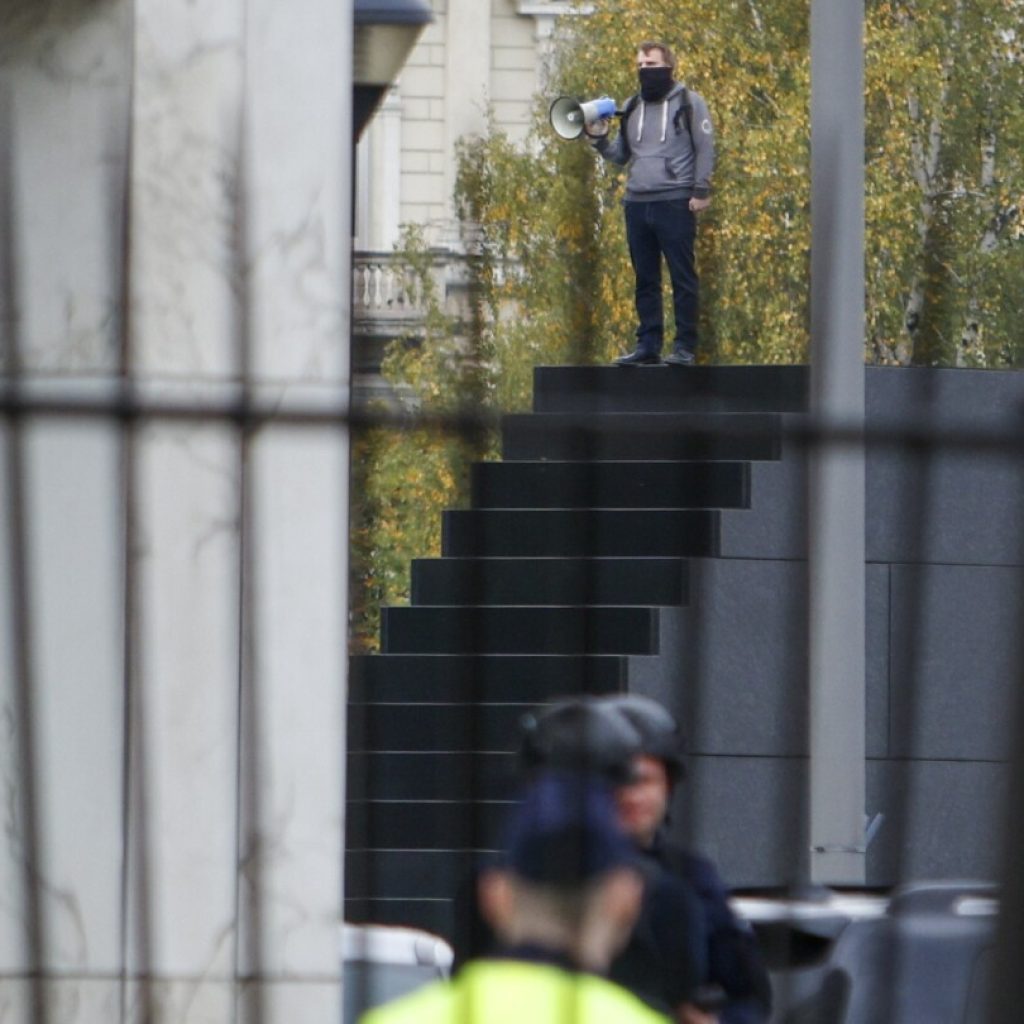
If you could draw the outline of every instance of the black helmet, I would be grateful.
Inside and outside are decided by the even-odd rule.
[[[640,738],[639,753],[659,759],[665,763],[669,773],[670,781],[673,785],[681,780],[685,773],[685,739],[675,718],[658,702],[650,698],[634,694],[625,694],[602,698],[600,703],[616,712],[633,726]]]
[[[542,768],[592,772],[601,776],[614,785],[620,785],[630,780],[632,758],[642,751],[640,732],[626,715],[610,714],[603,702],[585,698],[563,700],[523,716],[520,723],[522,735],[521,756],[525,769],[532,771]]]

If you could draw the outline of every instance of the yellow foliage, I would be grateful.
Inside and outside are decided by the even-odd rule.
[[[1024,308],[1024,55],[1009,52],[1007,39],[1020,38],[1020,3],[965,4],[962,0],[867,0],[865,34],[867,359],[888,363],[911,361],[1018,366],[1024,356]],[[556,32],[550,92],[587,96],[609,93],[621,103],[635,91],[634,47],[641,38],[665,39],[679,55],[679,75],[708,100],[716,128],[718,156],[713,201],[697,237],[702,287],[702,358],[717,362],[783,363],[805,361],[808,347],[810,69],[807,0],[723,0],[687,17],[676,0],[602,0],[588,18],[563,18]],[[421,338],[391,347],[385,371],[427,411],[446,414],[468,409],[492,414],[529,407],[534,365],[603,362],[632,346],[632,282],[620,208],[624,173],[598,161],[585,143],[563,143],[549,131],[545,96],[536,98],[533,129],[524,146],[514,146],[499,128],[460,144],[456,197],[473,263],[474,317],[468,326],[446,319],[435,296]],[[361,497],[354,512],[355,564],[364,589],[356,613],[355,645],[372,646],[376,603],[401,600],[408,591],[408,559],[439,550],[441,508],[461,499],[467,462],[497,452],[490,435],[466,444],[446,435],[415,431],[372,432],[359,440]],[[402,250],[427,284],[425,251],[413,233]],[[970,324],[971,349],[958,344]],[[991,166],[981,157],[991,147]]]

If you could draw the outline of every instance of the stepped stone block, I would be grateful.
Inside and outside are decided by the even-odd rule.
[[[541,703],[553,694],[608,693],[623,691],[626,682],[627,660],[624,656],[529,654],[516,655],[468,654],[447,655],[399,654],[360,655],[350,658],[349,699],[354,703],[407,701],[420,703],[429,700],[441,702],[494,702]]]
[[[350,800],[428,801],[449,800],[466,801],[474,799],[494,800],[509,799],[513,793],[519,767],[518,754],[472,751],[441,753],[416,751],[407,752],[351,751],[348,757],[347,786]]]
[[[350,658],[349,700],[356,703],[410,701],[460,702],[464,701],[534,703],[543,702],[552,694],[621,692],[625,685],[627,661],[625,657],[609,655],[556,655],[534,654],[518,655],[468,654],[446,655],[400,654],[361,655]]]
[[[384,610],[385,654],[352,659],[350,713],[348,919],[417,925],[450,937],[454,922],[453,891],[472,856],[490,845],[516,780],[518,720],[527,708],[573,692],[635,692],[662,699],[681,719],[692,743],[687,783],[675,793],[673,835],[714,857],[727,881],[739,887],[782,886],[802,878],[807,866],[806,587],[808,367],[571,368],[537,368],[533,414],[503,420],[504,462],[474,468],[473,508],[444,513],[442,557],[413,563],[413,608]],[[1009,428],[1024,407],[1020,373],[867,369],[867,813],[884,812],[887,821],[868,852],[868,884],[890,885],[915,875],[992,877],[998,845],[977,843],[977,835],[996,835],[1005,778],[1006,719],[991,716],[1010,702],[1021,662],[1015,625],[1024,606],[1021,465]],[[946,428],[954,440],[980,427],[1007,431],[1006,448],[908,448],[886,430]]]
[[[413,561],[411,599],[414,605],[472,604],[621,605],[682,605],[687,601],[688,562],[678,558],[451,558],[420,559]]]
[[[490,751],[512,753],[518,748],[520,719],[533,705],[502,704],[498,705],[459,704],[350,704],[347,719],[348,747],[349,751],[401,751],[408,748],[411,740],[415,740],[415,750],[425,752]]]
[[[483,462],[471,466],[471,500],[473,508],[507,508],[528,509],[557,508],[745,508],[749,506],[749,465],[738,462],[652,462]]]
[[[574,557],[613,556],[714,556],[719,551],[719,512],[704,510],[619,510],[589,509],[550,510],[471,510],[448,510],[443,514],[442,553],[447,556],[570,556]]]
[[[727,414],[635,412],[602,414],[542,413],[508,415],[502,418],[502,454],[505,461],[526,460],[657,461],[706,460],[775,460],[781,457],[781,418],[775,414],[741,413]]]
[[[626,368],[611,366],[585,366],[581,367],[537,367],[534,371],[534,411],[541,413],[564,412],[802,412],[808,408],[809,370],[808,366],[697,366],[684,369],[667,366]]]
[[[476,650],[485,653],[620,654],[648,654],[657,652],[657,617],[652,609],[633,607],[566,607],[456,606],[442,607],[421,606],[384,608],[381,614],[382,649],[390,653],[464,653]]]
[[[345,894],[352,899],[367,899],[385,891],[397,899],[434,899],[451,900],[453,895],[470,877],[481,856],[474,851],[432,850],[368,850],[352,851],[345,861]]]
[[[453,801],[424,802],[420,801],[349,801],[346,806],[346,837],[349,848],[354,850],[415,848],[425,850],[495,850],[499,844],[501,826],[510,804],[506,802],[476,801],[459,802]]]

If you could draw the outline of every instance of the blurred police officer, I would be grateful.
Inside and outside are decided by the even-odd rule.
[[[770,1018],[771,985],[751,928],[735,916],[728,903],[728,891],[712,862],[667,840],[667,820],[673,792],[685,774],[685,742],[677,721],[660,703],[635,694],[593,699],[594,705],[631,724],[638,734],[638,747],[632,759],[631,777],[615,789],[620,821],[649,862],[692,888],[700,902],[707,945],[705,986],[679,1014],[681,1024],[704,1024],[717,1015],[722,1024],[762,1024]],[[619,973],[618,978],[628,985],[631,980]]]
[[[612,962],[610,977],[631,990],[656,1009],[677,1020],[684,1010],[696,1010],[693,999],[708,971],[704,910],[691,884],[665,870],[646,854],[637,854],[647,868],[639,916],[623,948]],[[595,699],[573,698],[557,702],[527,716],[521,722],[520,771],[527,777],[553,769],[581,772],[602,781],[619,793],[630,783],[636,759],[641,752],[642,734],[620,710]],[[476,880],[465,879],[456,898],[455,964],[458,971],[467,960],[493,950],[495,937],[478,901]]]
[[[468,962],[450,982],[435,983],[365,1015],[362,1024],[666,1024],[665,1018],[621,986],[600,977],[627,938],[637,918],[643,887],[636,849],[618,823],[611,790],[593,775],[543,772],[533,778],[509,819],[504,859],[480,875],[478,901],[499,942],[489,956]]]

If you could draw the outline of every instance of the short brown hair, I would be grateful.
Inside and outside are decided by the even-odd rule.
[[[663,56],[662,58],[666,65],[674,69],[676,62],[675,55],[669,46],[662,42],[657,41],[645,40],[639,44],[638,50],[646,54],[653,50],[660,50]]]

